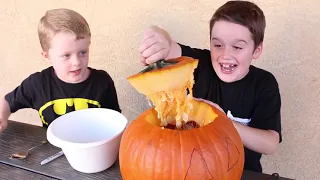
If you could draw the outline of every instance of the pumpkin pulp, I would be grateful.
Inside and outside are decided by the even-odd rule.
[[[141,93],[145,95],[147,99],[151,101],[155,107],[154,109],[157,113],[157,119],[160,119],[160,126],[163,127],[171,127],[177,129],[183,129],[187,127],[191,124],[196,125],[193,127],[199,127],[204,125],[206,121],[202,120],[201,121],[190,117],[190,113],[193,109],[192,96],[192,89],[194,82],[194,78],[193,73],[198,64],[198,60],[188,57],[182,57],[177,59],[172,59],[178,63],[172,65],[164,67],[160,69],[155,69],[151,71],[134,75],[128,78],[129,82]],[[187,96],[187,89],[189,93]],[[159,125],[159,123],[155,124]]]
[[[175,124],[174,123],[176,122],[172,122],[166,125],[167,126],[162,126],[161,121],[162,120],[158,118],[158,112],[154,109],[153,108],[152,113],[147,114],[145,118],[146,121],[155,126],[171,129],[185,130],[197,128],[207,125],[215,120],[218,116],[218,114],[214,112],[214,111],[210,105],[205,103],[201,103],[201,102],[195,100],[191,100],[190,103],[191,103],[193,108],[190,111],[188,115],[188,121],[182,125],[182,128],[177,128]]]

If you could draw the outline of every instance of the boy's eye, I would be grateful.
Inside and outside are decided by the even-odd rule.
[[[69,58],[70,56],[70,54],[66,54],[61,57],[65,58]]]
[[[218,44],[214,45],[214,47],[221,48],[223,46],[221,45]]]
[[[82,51],[81,50],[80,55],[84,55],[88,52],[86,51]]]
[[[233,48],[237,50],[241,50],[243,48],[238,46],[233,46]]]

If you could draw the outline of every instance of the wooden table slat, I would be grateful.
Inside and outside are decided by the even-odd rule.
[[[19,168],[9,165],[1,163],[0,164],[0,176],[1,180],[22,180],[20,179],[27,180],[57,180],[54,178],[49,177],[36,173],[32,172]]]

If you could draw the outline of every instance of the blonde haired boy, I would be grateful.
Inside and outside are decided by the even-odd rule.
[[[53,65],[39,72],[33,73],[28,77],[17,87],[0,100],[0,133],[7,127],[7,121],[10,115],[20,109],[27,108],[31,108],[37,110],[42,121],[43,126],[46,127],[56,118],[69,112],[86,108],[108,108],[121,112],[119,105],[116,91],[113,80],[107,72],[88,67],[91,34],[89,26],[86,20],[78,13],[69,9],[55,9],[47,11],[40,20],[38,28],[38,33],[40,42],[42,49],[42,56]]]

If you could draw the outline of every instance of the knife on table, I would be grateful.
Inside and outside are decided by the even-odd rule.
[[[64,154],[62,150],[57,153],[47,158],[40,162],[42,163],[39,164],[44,165],[54,160],[63,155],[64,155]]]

